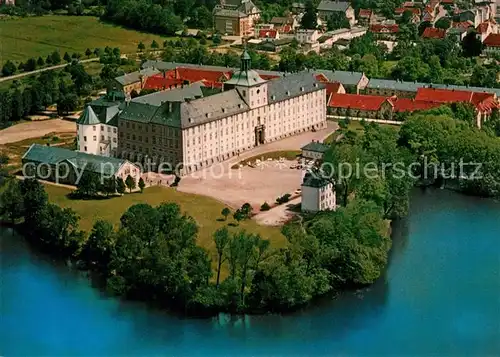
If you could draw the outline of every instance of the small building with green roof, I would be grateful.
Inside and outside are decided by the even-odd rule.
[[[126,179],[128,175],[134,178],[137,185],[142,173],[140,167],[126,160],[112,157],[108,157],[84,153],[54,146],[47,146],[36,144],[32,144],[22,158],[24,176],[65,184],[73,185],[77,185],[84,171],[89,171],[95,173],[102,179],[112,177]]]
[[[323,159],[324,155],[328,150],[330,148],[328,144],[321,143],[318,141],[312,141],[306,145],[301,148],[302,152],[302,157],[306,159],[321,160]]]

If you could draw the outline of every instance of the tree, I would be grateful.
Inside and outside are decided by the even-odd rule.
[[[71,57],[68,52],[65,52],[64,56],[63,57],[64,60],[69,63],[72,61]]]
[[[99,220],[94,223],[94,225],[89,236],[82,248],[81,258],[89,264],[96,264],[102,268],[107,268],[111,258],[112,250],[114,246],[116,237],[113,229],[113,225],[107,221]]]
[[[138,52],[142,52],[144,51],[146,47],[145,46],[142,42],[143,41],[139,42],[138,47],[137,45]]]
[[[125,184],[127,188],[128,188],[130,193],[131,193],[134,188],[135,190],[136,184],[136,183],[133,177],[129,175],[128,175],[125,181]]]
[[[45,62],[43,58],[41,57],[39,57],[37,61],[37,66],[39,67],[43,67],[45,64]]]
[[[35,59],[34,58],[30,58],[26,63],[24,66],[24,71],[28,72],[33,71],[37,68],[37,63]]]
[[[61,63],[61,57],[58,51],[54,51],[51,55],[51,61],[53,65],[56,65]],[[69,58],[69,55],[68,56]]]
[[[446,17],[441,17],[441,18],[437,20],[434,26],[436,27],[434,28],[444,29],[446,30],[450,28],[451,24],[451,22],[450,18]]]
[[[7,184],[2,190],[0,194],[0,216],[8,216],[12,223],[15,223],[15,221],[23,217],[24,213],[24,202],[23,195],[20,188],[19,182],[14,179],[10,179]]]
[[[93,197],[97,195],[101,188],[99,176],[94,171],[94,167],[86,167],[80,179],[77,183],[77,187],[76,194],[85,197]]]
[[[343,28],[350,28],[350,24],[344,12],[338,11],[332,14],[327,20],[327,27],[329,31],[335,30]]]
[[[242,214],[245,218],[250,218],[252,213],[253,208],[252,207],[249,203],[244,203],[246,204],[243,204],[240,210]]]
[[[215,46],[217,46],[221,44],[222,40],[220,35],[218,34],[214,34],[212,37],[212,41]]]
[[[464,38],[462,42],[462,46],[463,56],[468,57],[476,57],[481,55],[483,47],[483,45],[481,41],[477,36],[476,32],[474,31],[470,31]]]
[[[227,220],[227,217],[231,214],[231,210],[227,207],[226,207],[222,209],[221,213],[224,218],[224,220]]]
[[[92,56],[92,52],[88,47],[85,52],[85,56],[86,54],[87,58],[90,58],[91,54]]]
[[[47,65],[51,65],[52,63],[52,58],[50,54],[48,55],[47,56],[45,60],[45,62]]]
[[[117,180],[114,178],[116,177],[111,177],[107,178],[104,178],[100,190],[107,196],[115,194],[117,190]]]
[[[214,233],[214,240],[216,248],[218,260],[217,267],[217,271],[216,286],[219,287],[220,274],[222,263],[227,259],[224,255],[225,250],[228,243],[230,239],[229,231],[228,231],[227,227],[223,227],[219,229]]]
[[[235,211],[233,215],[233,219],[237,221],[237,223],[238,223],[243,220],[245,219],[245,215],[242,213],[240,209],[239,209]]]
[[[158,49],[159,47],[158,42],[157,44],[156,40],[153,40],[150,47],[152,48],[150,49]]]
[[[141,177],[139,181],[138,186],[140,190],[140,191],[142,194],[145,187],[145,184],[143,178]]]
[[[313,0],[308,0],[305,4],[305,11],[301,20],[301,27],[305,29],[316,29],[318,25],[317,20],[316,9],[312,1]]]
[[[4,65],[2,68],[2,75],[5,76],[9,76],[13,75],[16,71],[17,69],[14,63],[9,60],[4,64]]]
[[[124,194],[125,192],[126,186],[123,179],[121,177],[117,177],[116,180],[116,192],[120,194]]]
[[[36,230],[41,219],[43,212],[48,204],[48,197],[42,185],[35,179],[30,178],[26,178],[19,182],[21,193],[23,197],[24,214],[25,222],[28,226]]]
[[[95,48],[93,52],[93,53],[95,57],[99,57],[101,56],[101,52],[102,52],[100,48]]]

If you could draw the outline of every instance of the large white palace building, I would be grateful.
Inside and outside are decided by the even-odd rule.
[[[325,86],[317,80],[312,72],[289,74],[266,82],[250,65],[250,57],[246,51],[242,55],[240,68],[223,86],[223,91],[216,92],[198,83],[185,87],[151,94],[120,103],[108,96],[90,104],[85,110],[79,123],[79,150],[102,155],[118,156],[134,161],[151,161],[158,164],[167,162],[174,166],[181,166],[183,175],[224,160],[259,145],[310,130],[326,128],[326,97]],[[97,146],[84,144],[95,139],[104,137]],[[117,129],[117,143],[114,142],[113,129]],[[101,125],[98,132],[93,131],[99,121]],[[101,118],[95,112],[96,108],[100,110]],[[106,135],[111,124],[109,140]]]

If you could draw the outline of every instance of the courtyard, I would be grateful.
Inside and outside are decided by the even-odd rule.
[[[178,187],[179,191],[212,197],[234,208],[240,207],[247,202],[252,205],[254,212],[258,212],[261,205],[265,202],[272,205],[278,197],[288,193],[294,198],[300,194],[299,190],[301,186],[302,170],[290,167],[296,165],[298,161],[286,160],[262,160],[253,167],[245,166],[238,168],[233,168],[240,162],[250,157],[254,158],[269,152],[292,150],[297,150],[313,140],[322,141],[338,128],[338,124],[329,121],[326,129],[315,132],[308,132],[257,147],[239,156],[213,166],[191,174],[182,178]],[[264,219],[262,223],[271,224],[276,219]],[[273,214],[266,213],[266,217]]]

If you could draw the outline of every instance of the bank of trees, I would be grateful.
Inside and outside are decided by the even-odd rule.
[[[434,183],[455,175],[455,187],[476,195],[500,196],[500,144],[492,128],[480,131],[465,119],[451,118],[451,108],[440,108],[410,116],[398,131],[375,124],[364,124],[361,135],[349,130],[348,126],[342,125],[342,139],[334,143],[324,159],[323,171],[315,172],[336,183],[338,210],[304,216],[284,226],[282,232],[288,242],[282,247],[275,249],[265,237],[235,228],[223,227],[213,233],[215,250],[211,254],[197,245],[198,226],[192,218],[182,213],[178,205],[166,202],[156,207],[137,203],[122,214],[119,227],[115,228],[110,222],[97,221],[89,233],[80,231],[76,212],[49,203],[42,186],[35,180],[9,180],[0,191],[0,214],[5,220],[24,223],[30,239],[61,258],[79,261],[78,265],[94,271],[102,276],[109,291],[125,297],[150,301],[192,313],[284,311],[303,305],[320,295],[372,283],[381,275],[386,265],[390,244],[388,221],[403,217],[408,213],[410,189],[417,183]],[[480,164],[478,172],[476,166],[465,166],[463,173],[456,172],[460,162]],[[230,215],[230,209],[220,213],[226,217]]]

